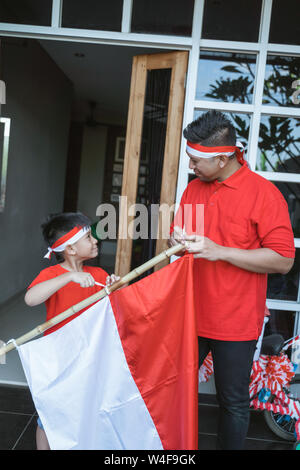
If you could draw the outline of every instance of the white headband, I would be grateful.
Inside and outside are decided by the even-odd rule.
[[[50,259],[52,251],[53,252],[60,252],[64,251],[67,246],[72,244],[76,242],[81,238],[87,233],[90,231],[90,227],[86,226],[77,231],[77,233],[76,233],[61,244],[57,246],[55,246],[59,240],[52,245],[52,247],[48,247],[48,251],[44,258]],[[60,238],[65,238],[67,234]],[[69,232],[69,233],[73,232],[74,228],[73,230]]]
[[[198,144],[190,143],[192,142],[187,142],[186,151],[194,157],[207,158],[211,158],[220,155],[232,156],[236,152],[237,148],[243,151],[245,147],[238,141],[235,146],[207,147],[202,146]]]

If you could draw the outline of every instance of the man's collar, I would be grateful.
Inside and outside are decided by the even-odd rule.
[[[245,173],[245,171],[250,170],[247,161],[244,161],[243,165],[235,172],[232,175],[221,182],[216,181],[217,184],[220,185],[222,184],[234,189],[238,189],[242,183],[243,177]]]

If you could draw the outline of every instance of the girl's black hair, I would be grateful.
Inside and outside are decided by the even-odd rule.
[[[222,113],[214,109],[203,114],[184,129],[183,134],[186,139],[192,143],[199,143],[205,146],[211,147],[216,146],[234,146],[236,143],[236,131],[231,121]]]
[[[90,226],[91,222],[89,218],[83,214],[79,212],[69,212],[71,213],[66,213],[50,214],[47,218],[45,222],[41,225],[43,236],[47,246],[51,246],[61,237],[77,226],[81,227]],[[58,262],[62,262],[64,259],[62,253],[54,253]]]

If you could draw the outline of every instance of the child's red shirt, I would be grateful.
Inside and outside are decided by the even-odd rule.
[[[83,288],[78,283],[70,282],[60,289],[45,302],[47,314],[47,321],[68,309],[72,306],[101,290],[104,287],[96,286]],[[28,289],[40,283],[69,272],[58,263],[57,265],[46,268],[42,270],[29,286]],[[92,275],[95,281],[105,285],[108,274],[101,268],[89,266],[83,266],[83,271],[88,272]],[[58,324],[46,330],[45,335],[49,334],[58,329],[84,312],[90,305]]]

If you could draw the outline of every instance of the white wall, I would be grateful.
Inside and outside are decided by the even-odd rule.
[[[104,181],[105,159],[107,132],[107,127],[101,126],[89,127],[85,125],[83,136],[81,160],[80,177],[77,209],[86,215],[94,222],[99,219],[96,216],[96,209],[102,202],[103,185]]]
[[[5,210],[0,215],[0,304],[8,299],[27,286],[40,270],[47,265],[48,261],[44,260],[45,246],[41,234],[40,225],[48,213],[63,211],[64,185],[72,93],[72,86],[70,82],[37,42],[33,40],[26,41],[12,38],[2,40],[1,77],[6,83],[7,94],[6,105],[2,106],[2,115],[11,118],[11,133],[9,147],[6,202]]]

